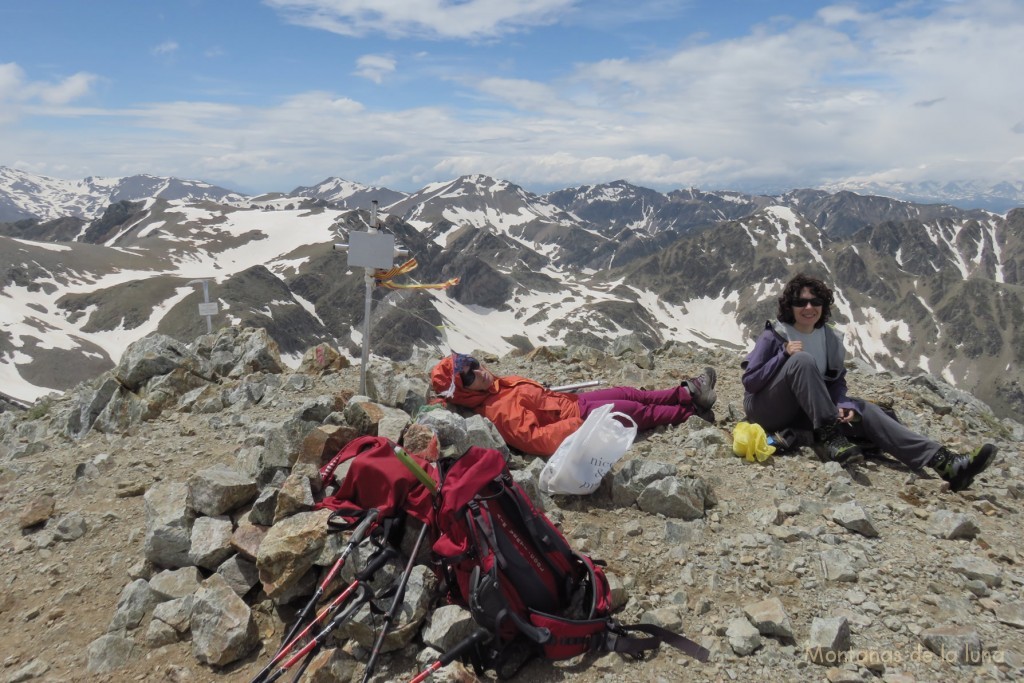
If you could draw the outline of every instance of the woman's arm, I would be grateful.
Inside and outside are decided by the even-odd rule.
[[[558,395],[548,391],[534,381],[522,381],[504,390],[501,399],[486,406],[484,415],[493,422],[507,444],[525,453],[547,457],[552,455],[565,438],[584,424],[576,409],[576,415],[567,415],[566,402],[557,400]]]
[[[742,364],[744,371],[741,381],[746,391],[753,394],[765,388],[787,359],[783,343],[771,329],[765,329],[759,337],[754,348]]]
[[[545,457],[551,456],[566,437],[578,430],[583,423],[582,419],[577,417],[564,419],[545,425],[540,424],[535,414],[527,412],[518,419],[509,419],[505,416],[501,420],[502,424],[495,423],[509,445],[525,453]]]

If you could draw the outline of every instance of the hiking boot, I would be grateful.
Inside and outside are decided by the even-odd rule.
[[[701,409],[697,408],[694,415],[699,418],[711,424],[715,424],[716,418],[714,411],[710,408],[706,409]]]
[[[717,374],[714,368],[706,367],[701,375],[683,381],[682,383],[687,389],[690,394],[691,400],[698,413],[703,412],[710,411],[717,399],[717,395],[714,389],[717,381]]]
[[[821,460],[828,462],[837,462],[841,464],[847,464],[862,459],[862,449],[851,441],[841,430],[839,421],[835,421],[815,430],[815,437],[816,441],[815,450]]]
[[[961,454],[954,453],[943,447],[938,451],[929,464],[932,468],[936,470],[943,480],[949,482],[951,491],[957,492],[968,488],[973,482],[974,478],[988,467],[994,459],[998,450],[993,444],[986,444],[969,453]]]

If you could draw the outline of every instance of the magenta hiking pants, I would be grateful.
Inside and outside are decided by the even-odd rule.
[[[643,431],[662,425],[675,425],[683,423],[694,411],[688,390],[683,385],[674,388],[661,390],[642,390],[629,387],[616,387],[579,393],[578,398],[581,415],[584,420],[594,408],[611,403],[613,411],[621,412],[631,417],[637,424],[639,430]]]

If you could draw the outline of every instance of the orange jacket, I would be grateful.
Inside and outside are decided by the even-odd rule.
[[[469,391],[464,389],[458,375],[453,378],[451,356],[436,365],[431,374],[433,389],[439,393],[451,388],[454,378],[454,393],[448,400],[457,405],[469,408],[492,421],[508,445],[524,453],[547,457],[554,453],[565,437],[577,430],[583,423],[576,394],[549,391],[536,381],[517,376],[498,377],[486,391]]]

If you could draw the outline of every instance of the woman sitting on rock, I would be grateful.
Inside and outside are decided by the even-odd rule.
[[[992,462],[997,451],[995,446],[986,444],[967,454],[955,454],[940,444],[908,429],[875,404],[847,396],[845,353],[841,333],[828,323],[834,299],[832,291],[819,279],[799,274],[786,284],[778,301],[777,321],[768,321],[753,350],[743,362],[744,407],[749,421],[757,423],[769,432],[787,429],[812,430],[819,455],[823,460],[845,462],[861,454],[861,448],[850,441],[849,437],[870,442],[915,470],[928,466],[936,470],[954,492],[963,490]]]
[[[661,425],[678,425],[695,413],[713,421],[711,409],[716,399],[715,388],[716,374],[713,368],[706,368],[700,377],[684,380],[678,387],[653,391],[622,387],[576,393],[551,391],[536,381],[518,376],[496,376],[471,356],[453,353],[436,364],[431,373],[432,388],[437,395],[456,405],[468,408],[492,421],[507,444],[524,453],[546,457],[551,455],[568,435],[576,431],[594,408],[611,403],[614,411],[625,413],[635,420],[640,431]]]

